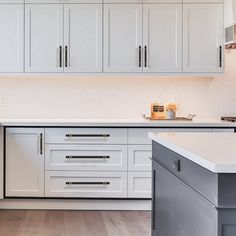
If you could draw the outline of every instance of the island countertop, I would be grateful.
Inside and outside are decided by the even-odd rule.
[[[195,163],[215,173],[236,173],[236,133],[149,133],[149,138],[167,148],[177,153]]]

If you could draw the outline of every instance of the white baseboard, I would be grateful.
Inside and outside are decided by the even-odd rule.
[[[5,199],[0,201],[0,209],[34,209],[57,210],[151,210],[151,200],[85,200],[63,199]]]

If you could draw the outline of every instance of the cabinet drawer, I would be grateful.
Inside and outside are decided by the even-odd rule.
[[[218,178],[216,174],[204,168],[185,158],[171,150],[159,144],[154,142],[152,149],[152,155],[153,161],[158,163],[176,176],[182,180],[203,196],[210,201],[215,205],[217,205],[218,199],[217,191],[218,187]]]
[[[169,128],[132,128],[128,129],[128,144],[151,144],[151,139],[148,138],[148,133],[151,132],[209,132],[213,131],[209,128]]]
[[[152,155],[152,146],[150,145],[129,145],[128,148],[128,170],[131,171],[151,171],[151,162],[150,158]]]
[[[151,172],[129,172],[128,175],[128,197],[131,198],[151,198],[151,184],[152,180],[151,176]]]
[[[46,145],[45,162],[45,169],[48,170],[98,170],[105,171],[103,170],[123,171],[127,171],[127,145]]]
[[[59,143],[90,144],[127,144],[127,129],[119,129],[99,128],[49,128],[45,130],[45,142],[48,143]]]
[[[98,198],[102,197],[113,198],[127,198],[127,172],[92,172],[62,171],[45,171],[45,197],[61,197],[84,198]]]

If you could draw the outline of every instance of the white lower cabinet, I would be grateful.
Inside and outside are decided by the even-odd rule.
[[[152,155],[152,146],[150,145],[128,145],[128,171],[151,171],[151,161],[150,159]]]
[[[148,137],[148,132],[229,132],[233,132],[235,129],[187,128],[125,128],[45,128],[6,128],[5,137],[5,197],[40,197],[73,198],[151,198],[151,164],[152,148],[150,139]],[[0,199],[1,197],[1,183],[0,185]],[[0,160],[0,170],[2,163]]]
[[[152,179],[151,172],[129,172],[128,175],[128,197],[131,198],[151,198],[151,185]]]
[[[127,171],[127,145],[46,145],[45,156],[45,170],[78,170],[85,171],[83,170],[92,171]]]
[[[104,197],[109,198],[127,198],[127,172],[99,172],[79,171],[45,171],[45,197],[58,197],[87,198],[100,198]]]
[[[43,197],[44,195],[44,132],[44,128],[6,128],[6,153],[5,174],[6,172],[5,181],[5,195],[8,197]]]

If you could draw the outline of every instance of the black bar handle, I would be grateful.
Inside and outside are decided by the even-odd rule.
[[[70,138],[77,137],[110,137],[110,134],[66,134],[65,136]]]
[[[66,156],[66,159],[110,159],[110,156]]]
[[[139,46],[139,67],[142,67],[142,48],[143,47]]]
[[[110,182],[66,182],[66,185],[110,185]]]
[[[221,69],[222,65],[222,46],[220,46],[219,49],[219,66]]]
[[[68,67],[68,46],[65,46],[65,67]]]
[[[62,46],[60,46],[59,49],[59,66],[62,67]]]
[[[147,46],[145,46],[144,49],[144,67],[147,67]]]
[[[44,134],[40,133],[40,155],[44,154],[43,153],[43,135]]]

